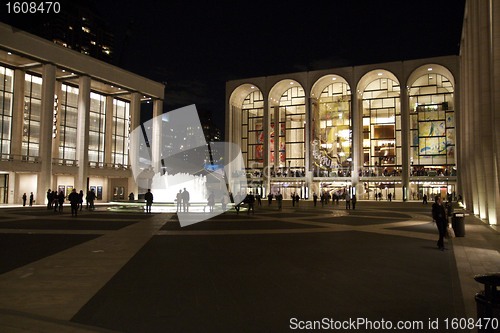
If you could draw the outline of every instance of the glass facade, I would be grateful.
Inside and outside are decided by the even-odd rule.
[[[433,73],[429,73],[418,78],[410,88],[410,142],[411,176],[438,175],[455,175],[455,164],[455,116],[453,98],[454,89],[449,79],[442,75]]]
[[[26,158],[31,157],[38,157],[39,155],[40,124],[41,110],[41,100],[42,78],[31,74],[25,74],[24,106],[23,121],[22,153],[22,156]]]
[[[102,167],[104,163],[105,143],[105,120],[106,112],[105,108],[106,104],[106,96],[92,92],[90,93],[90,113],[89,136],[88,158],[91,163],[96,166]]]
[[[294,176],[298,173],[301,175],[305,170],[305,96],[303,88],[299,87],[291,87],[281,97],[279,103],[279,132],[274,134],[278,134],[278,148],[279,158],[276,164],[279,168],[278,172],[285,173],[289,176]]]
[[[251,172],[262,173],[264,154],[263,145],[264,141],[263,130],[263,125],[264,103],[263,96],[260,91],[254,91],[247,96],[244,100],[242,106],[241,143],[241,149],[245,163]]]
[[[128,141],[130,128],[129,127],[129,116],[130,103],[122,100],[114,99],[113,102],[113,129],[112,133],[113,139],[111,155],[112,159],[112,163],[115,165],[128,166]]]
[[[401,142],[401,122],[400,99],[400,88],[399,83],[387,78],[380,78],[369,83],[363,92],[363,168],[362,175],[366,177],[369,176],[395,176],[400,175],[402,163]]]
[[[313,125],[312,159],[313,163],[314,176],[319,177],[342,177],[351,175],[351,163],[352,159],[351,152],[352,140],[351,121],[351,95],[349,86],[343,82],[338,82],[329,85],[323,90],[319,98],[317,115],[315,115]]]
[[[70,85],[62,84],[60,104],[59,131],[60,131],[59,152],[59,158],[63,160],[67,163],[72,163],[72,161],[76,161],[77,135],[78,109],[78,97],[79,89]]]
[[[388,69],[368,71],[353,83],[335,73],[298,73],[297,75],[310,84],[310,95],[306,92],[298,81],[281,79],[264,91],[243,94],[255,85],[251,82],[243,81],[230,95],[231,122],[236,123],[241,120],[241,126],[233,131],[231,140],[239,142],[240,127],[242,132],[241,141],[247,169],[247,177],[265,193],[282,193],[285,199],[296,193],[306,199],[314,192],[336,194],[343,198],[346,194],[355,195],[360,199],[376,199],[417,200],[422,198],[423,194],[450,193],[452,197],[455,190],[457,173],[456,162],[456,138],[454,82],[448,69],[438,64],[433,72],[431,64],[408,70],[407,101],[402,100],[400,78]],[[268,120],[268,156],[261,155],[263,133]],[[269,98],[269,113],[262,113],[263,102]],[[265,177],[255,171],[255,166],[263,168]],[[403,105],[407,105],[409,109],[403,115]],[[238,99],[242,96],[248,96],[243,101]],[[356,85],[356,92],[350,87]]]
[[[13,106],[13,91],[14,71],[8,68],[0,66],[0,139],[0,156],[2,159],[10,154],[12,114]]]

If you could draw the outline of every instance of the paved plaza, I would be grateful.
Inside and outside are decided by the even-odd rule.
[[[446,332],[445,325],[454,318],[476,318],[474,294],[484,288],[473,279],[474,275],[500,271],[500,239],[497,231],[471,216],[466,217],[466,235],[447,241],[445,252],[436,249],[437,231],[430,214],[431,205],[418,203],[359,201],[355,210],[345,210],[343,204],[313,207],[312,202],[302,201],[298,208],[285,201],[283,211],[278,211],[275,202],[270,206],[265,202],[252,213],[230,211],[204,222],[181,228],[175,213],[146,214],[138,209],[113,209],[99,205],[95,211],[83,211],[74,219],[68,210],[61,215],[40,207],[9,207],[0,209],[0,332],[284,332],[307,328],[315,321],[328,322],[370,321],[374,332],[377,325],[404,323],[406,329],[392,329],[398,331]],[[366,325],[357,331],[370,331]]]

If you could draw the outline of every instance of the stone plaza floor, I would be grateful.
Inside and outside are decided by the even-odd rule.
[[[275,202],[270,206],[265,202],[252,213],[230,211],[206,221],[181,228],[176,213],[145,214],[141,211],[100,206],[94,211],[83,210],[78,217],[72,217],[67,206],[61,215],[40,207],[5,207],[0,210],[0,332],[288,332],[321,324],[323,329],[351,323],[344,331],[384,331],[381,325],[392,325],[392,332],[452,332],[450,325],[453,318],[476,318],[475,294],[484,288],[472,278],[477,274],[500,272],[500,233],[472,216],[466,217],[466,236],[446,241],[446,252],[436,249],[437,231],[430,214],[431,206],[415,202],[379,202],[359,201],[355,210],[345,210],[343,204],[313,207],[311,201],[302,201],[297,208],[286,201],[282,211],[278,211]],[[353,321],[360,325],[353,330]]]

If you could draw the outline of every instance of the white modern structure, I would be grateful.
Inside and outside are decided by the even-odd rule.
[[[131,191],[137,195],[138,190],[129,167],[129,132],[140,124],[141,100],[153,103],[154,116],[160,115],[163,109],[164,85],[150,80],[6,25],[0,24],[0,203],[20,203],[23,193],[34,192],[36,203],[44,203],[48,189],[65,191],[95,189],[100,200],[126,199]]]

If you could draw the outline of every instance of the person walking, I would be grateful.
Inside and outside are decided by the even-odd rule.
[[[283,196],[281,193],[282,192],[278,192],[276,196],[276,200],[278,205],[278,210],[280,211],[282,210],[282,206]]]
[[[295,206],[295,202],[296,198],[295,193],[293,193],[291,194],[292,202],[292,206],[294,207]]]
[[[355,206],[357,201],[356,195],[353,194],[351,201],[352,201],[352,209],[355,210]]]
[[[256,202],[257,200],[257,204],[258,206],[262,206],[262,204],[261,195],[257,192],[255,196]]]
[[[221,198],[221,204],[223,213],[224,212],[227,210],[227,204],[229,203],[229,199],[228,195],[224,194],[223,194]]]
[[[79,190],[81,191],[78,193],[78,197],[79,201],[78,199],[79,210],[81,211],[83,207],[83,197],[84,195],[83,190]]]
[[[181,212],[182,210],[182,190],[178,190],[180,191],[176,194],[176,200],[175,198],[176,204],[176,212]]]
[[[47,201],[47,210],[50,210],[52,207],[52,203],[53,199],[52,196],[52,192],[49,188],[46,195]]]
[[[345,195],[346,205],[346,209],[349,210],[350,210],[351,206],[351,199],[349,193],[346,193]]]
[[[444,239],[448,223],[447,219],[446,214],[445,208],[443,204],[442,199],[439,195],[435,197],[435,202],[432,206],[432,216],[436,224],[438,230],[439,236],[438,243],[437,241],[437,246],[441,251],[445,251],[444,243]]]
[[[25,192],[22,197],[23,205],[24,206],[26,206],[27,196]]]
[[[184,191],[182,193],[183,211],[185,212],[189,212],[189,205],[190,195],[186,188],[184,188]]]
[[[80,201],[79,195],[76,191],[76,189],[73,189],[71,193],[69,194],[68,199],[70,201],[71,211],[71,215],[76,217],[77,215],[78,210]]]
[[[153,194],[151,193],[151,189],[148,189],[147,192],[144,197],[146,202],[146,213],[151,213],[151,209],[153,201]]]
[[[87,194],[87,201],[89,205],[90,206],[88,206],[90,210],[95,210],[94,202],[96,198],[96,195],[93,187]]]
[[[390,192],[387,196],[389,201],[391,202],[392,200],[392,195]]]
[[[251,214],[250,213],[250,209],[252,212],[252,214],[254,214],[254,210],[255,198],[252,192],[251,192],[247,195],[246,199],[248,206],[247,215]]]
[[[313,192],[313,203],[315,208],[317,205],[318,196],[317,196],[316,192]]]
[[[424,194],[423,197],[423,204],[427,204],[428,202],[428,198],[426,194]]]
[[[61,214],[63,211],[63,206],[65,198],[64,192],[61,190],[58,195],[57,197],[58,201],[58,210]]]
[[[33,206],[34,200],[34,195],[32,191],[29,198],[29,206]]]
[[[272,203],[273,198],[273,194],[270,192],[269,191],[268,198],[268,205],[269,207]]]
[[[214,211],[215,201],[215,196],[213,192],[212,191],[208,197],[207,202],[209,208],[209,212],[213,212]]]

